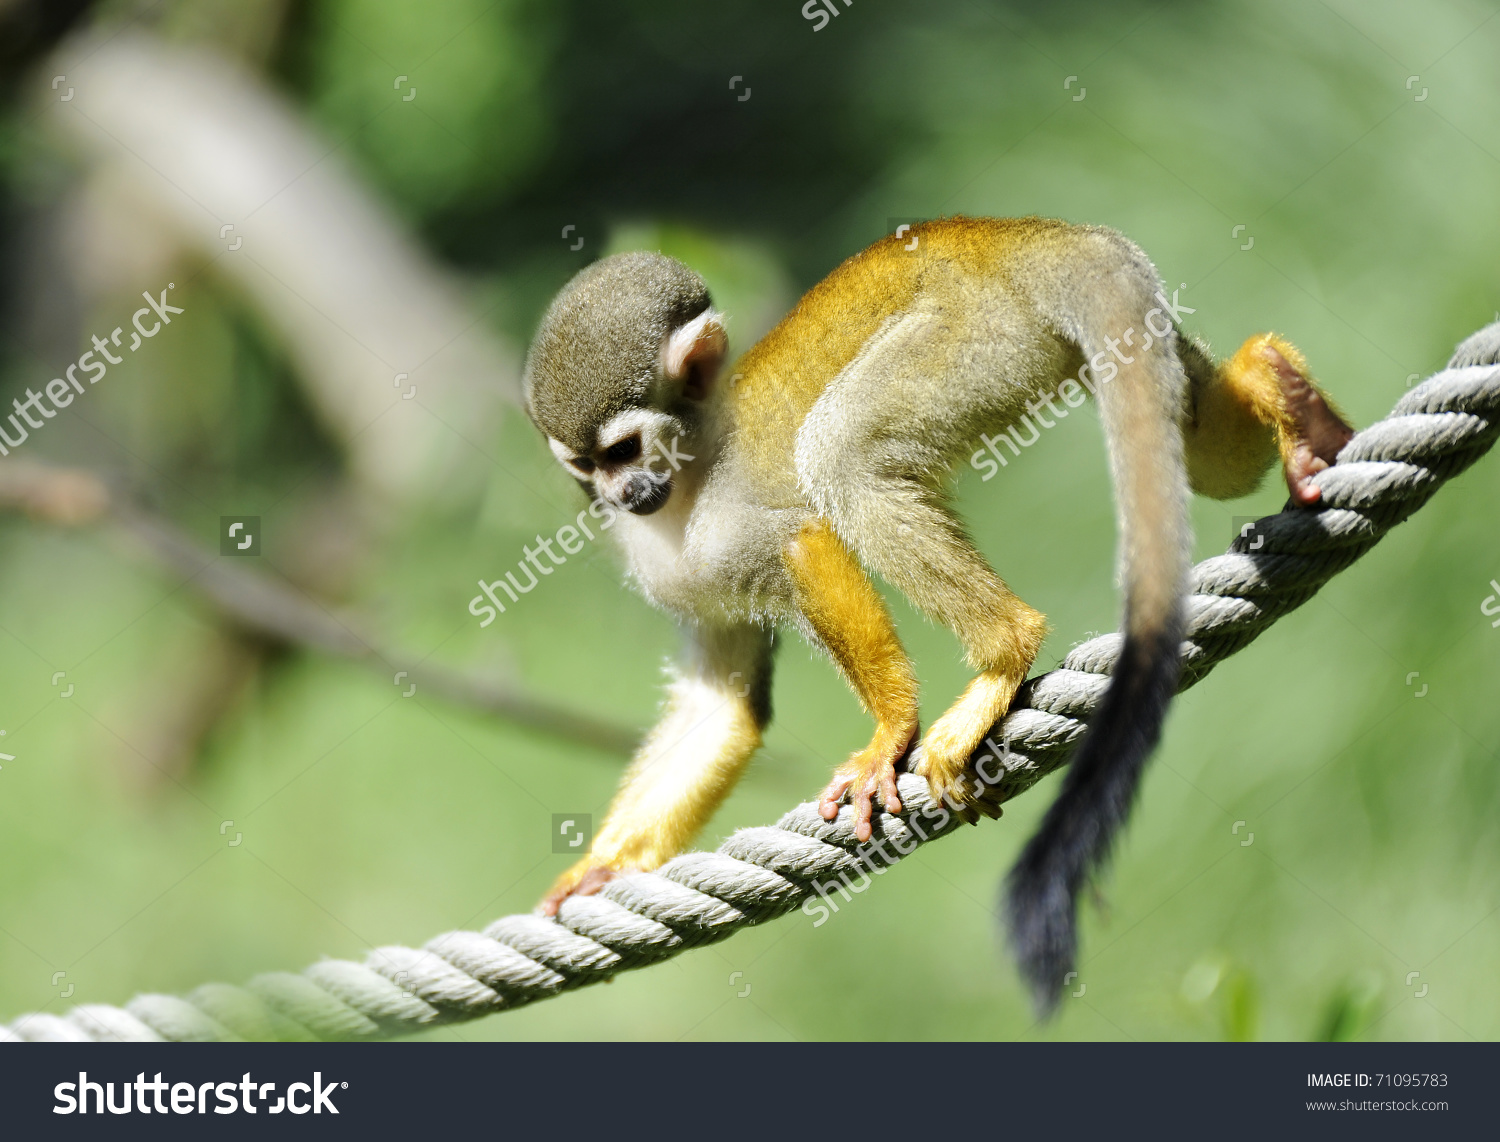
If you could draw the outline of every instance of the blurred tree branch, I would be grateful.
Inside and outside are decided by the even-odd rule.
[[[436,666],[382,649],[353,618],[331,611],[279,577],[233,565],[208,552],[168,520],[113,492],[102,477],[86,470],[28,461],[0,461],[0,510],[18,511],[38,521],[64,527],[110,524],[128,537],[133,547],[160,570],[179,577],[228,624],[251,638],[271,645],[300,648],[361,662],[394,675],[401,672],[425,691],[449,701],[493,713],[521,726],[616,753],[629,753],[640,738],[636,730],[539,699],[510,684]]]

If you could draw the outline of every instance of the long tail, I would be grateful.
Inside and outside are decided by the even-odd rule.
[[[1118,371],[1110,380],[1107,366],[1092,372],[1108,443],[1116,497],[1124,604],[1124,644],[1107,692],[1065,776],[1061,791],[1010,873],[1005,907],[1013,949],[1041,1014],[1052,1012],[1075,962],[1077,900],[1081,890],[1108,857],[1115,834],[1128,817],[1142,771],[1159,738],[1163,719],[1178,685],[1190,538],[1186,515],[1187,484],[1179,425],[1186,383],[1173,332],[1161,338],[1147,332],[1147,314],[1157,329],[1171,326],[1155,297],[1160,289],[1154,269],[1137,247],[1109,231],[1086,231],[1079,274],[1057,282],[1041,302],[1052,310],[1060,330],[1079,344],[1090,362],[1113,363]]]

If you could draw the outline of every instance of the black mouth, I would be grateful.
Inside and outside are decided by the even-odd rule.
[[[672,487],[670,478],[658,480],[647,480],[633,483],[624,499],[622,506],[631,513],[640,516],[647,516],[659,510],[668,500]]]

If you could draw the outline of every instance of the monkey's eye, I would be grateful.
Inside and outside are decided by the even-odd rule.
[[[581,472],[590,473],[594,471],[596,466],[594,461],[587,457],[578,457],[571,460],[570,463]]]
[[[608,448],[605,453],[606,459],[613,463],[627,463],[637,458],[641,452],[641,442],[637,434],[617,442]]]

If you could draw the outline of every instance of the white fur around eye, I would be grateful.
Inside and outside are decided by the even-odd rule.
[[[650,409],[638,408],[626,410],[614,416],[599,429],[598,445],[601,450],[606,450],[615,444],[634,436],[641,437],[642,453],[648,452],[661,434],[661,426],[670,419],[663,414]]]
[[[571,468],[574,460],[578,458],[574,451],[553,438],[548,437],[547,443],[554,456],[563,464]]]

